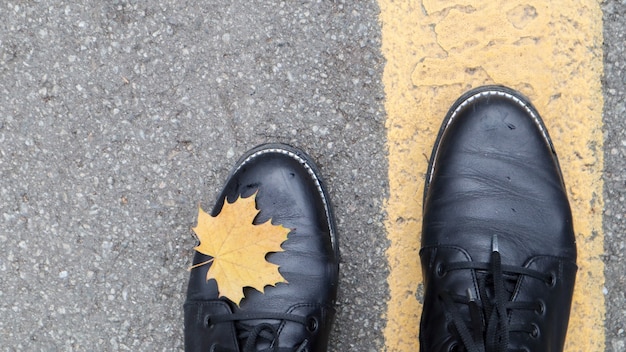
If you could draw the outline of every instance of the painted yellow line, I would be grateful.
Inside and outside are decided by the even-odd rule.
[[[519,90],[531,99],[544,119],[559,155],[572,206],[579,249],[579,270],[566,347],[566,351],[603,351],[605,342],[604,331],[603,263],[601,257],[603,250],[602,211],[603,207],[601,174],[603,167],[602,115],[603,101],[601,90],[602,58],[602,14],[598,1],[584,0],[541,1],[537,0],[502,0],[480,1],[458,0],[379,0],[383,42],[382,49],[387,60],[383,80],[385,87],[388,136],[390,196],[386,206],[388,217],[386,225],[391,245],[387,253],[390,267],[389,283],[390,296],[385,334],[387,351],[417,351],[421,306],[416,298],[421,290],[421,270],[418,256],[421,225],[422,192],[428,157],[441,122],[449,106],[467,89],[485,84],[503,84]]]

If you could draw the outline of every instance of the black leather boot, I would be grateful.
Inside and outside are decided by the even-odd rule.
[[[225,297],[218,298],[218,288],[214,279],[206,280],[207,271],[212,264],[200,266],[191,270],[186,302],[184,306],[185,318],[185,351],[228,351],[239,352],[276,351],[321,352],[326,351],[329,332],[333,321],[338,278],[338,258],[337,235],[330,202],[316,166],[306,154],[290,146],[279,144],[268,144],[254,148],[241,158],[230,175],[211,215],[218,215],[226,198],[230,204],[239,197],[248,198],[256,192],[256,207],[261,211],[253,223],[260,224],[271,219],[272,224],[280,224],[291,230],[286,241],[281,244],[284,251],[267,254],[266,260],[279,266],[279,271],[288,283],[279,283],[274,286],[266,286],[263,293],[251,288],[244,289],[245,297],[238,306]],[[193,263],[197,264],[212,259],[196,251]]]
[[[421,351],[534,351],[562,351],[567,328],[576,272],[576,248],[571,213],[560,169],[552,143],[538,113],[528,100],[516,91],[498,86],[487,86],[467,92],[450,109],[441,129],[432,153],[425,188],[421,258],[425,289],[423,312],[420,328]]]

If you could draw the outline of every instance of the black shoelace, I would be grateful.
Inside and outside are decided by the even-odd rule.
[[[509,312],[513,310],[534,310],[541,313],[545,308],[541,302],[510,302],[511,293],[507,289],[507,284],[513,283],[513,288],[521,276],[526,276],[540,280],[549,285],[555,285],[555,276],[522,267],[502,265],[498,246],[497,235],[492,238],[492,251],[489,263],[463,262],[450,263],[438,269],[440,275],[456,270],[473,270],[485,273],[479,280],[479,297],[474,297],[473,290],[469,288],[465,296],[442,291],[439,296],[443,301],[448,319],[453,322],[448,329],[461,340],[455,351],[480,352],[507,352],[510,332],[525,332],[535,339],[540,335],[537,325],[531,323],[525,324],[509,324]],[[465,320],[456,304],[464,304],[469,306],[469,323]]]
[[[223,323],[234,322],[238,333],[237,337],[243,352],[307,352],[308,341],[306,339],[295,348],[280,348],[278,338],[278,328],[281,322],[286,321],[296,322],[305,325],[308,330],[313,320],[297,315],[282,313],[235,313],[231,314],[218,315],[207,317],[207,325]],[[264,323],[253,325],[246,324],[245,321],[258,320],[260,319],[267,320],[276,320],[280,322],[275,324]],[[218,345],[213,345],[210,352],[239,352],[224,348]],[[261,349],[257,347],[261,341],[265,341],[269,347]],[[315,329],[317,329],[317,320],[314,319]]]

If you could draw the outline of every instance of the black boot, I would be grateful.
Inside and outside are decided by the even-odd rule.
[[[420,329],[421,351],[562,351],[567,328],[576,272],[576,248],[571,213],[559,165],[551,141],[538,113],[528,100],[513,90],[497,86],[489,86],[472,90],[461,97],[450,109],[441,129],[432,153],[425,189],[421,258],[425,289],[424,305]]]
[[[263,292],[250,288],[244,289],[245,297],[238,305],[226,297],[218,297],[218,286],[213,279],[207,281],[206,276],[211,263],[191,269],[185,310],[185,351],[230,351],[237,352],[276,351],[321,352],[326,351],[329,332],[333,321],[338,278],[338,258],[337,235],[330,202],[317,169],[309,157],[301,151],[289,146],[278,144],[270,144],[256,147],[241,158],[230,175],[211,215],[216,216],[223,207],[225,198],[230,204],[240,197],[246,198],[256,194],[256,208],[260,211],[253,223],[258,224],[268,222],[290,229],[287,240],[282,243],[282,251],[271,253],[266,256],[267,261],[278,265],[280,273],[287,282],[265,287]],[[212,258],[196,251],[193,263],[197,265]]]

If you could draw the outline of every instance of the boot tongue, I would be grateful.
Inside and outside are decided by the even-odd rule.
[[[277,327],[274,325],[266,322],[254,321],[249,321],[250,325],[245,327],[243,332],[240,331],[239,345],[243,347],[243,351],[248,352],[271,350],[273,343],[277,343]]]
[[[479,289],[480,299],[483,303],[483,309],[485,314],[489,315],[493,312],[492,309],[495,308],[501,310],[505,308],[495,306],[505,304],[506,301],[511,301],[519,281],[520,275],[516,274],[509,274],[503,271],[498,235],[493,235],[491,241],[491,253],[487,268],[481,270],[477,270],[475,274],[476,276]],[[496,292],[500,292],[500,297],[498,298]]]
[[[484,292],[488,300],[491,301],[494,299],[494,284],[493,273],[484,271],[477,271],[476,276],[479,283],[480,290]],[[505,292],[507,293],[507,300],[511,300],[512,298],[518,283],[519,276],[515,275],[510,275],[504,274],[503,280]]]

